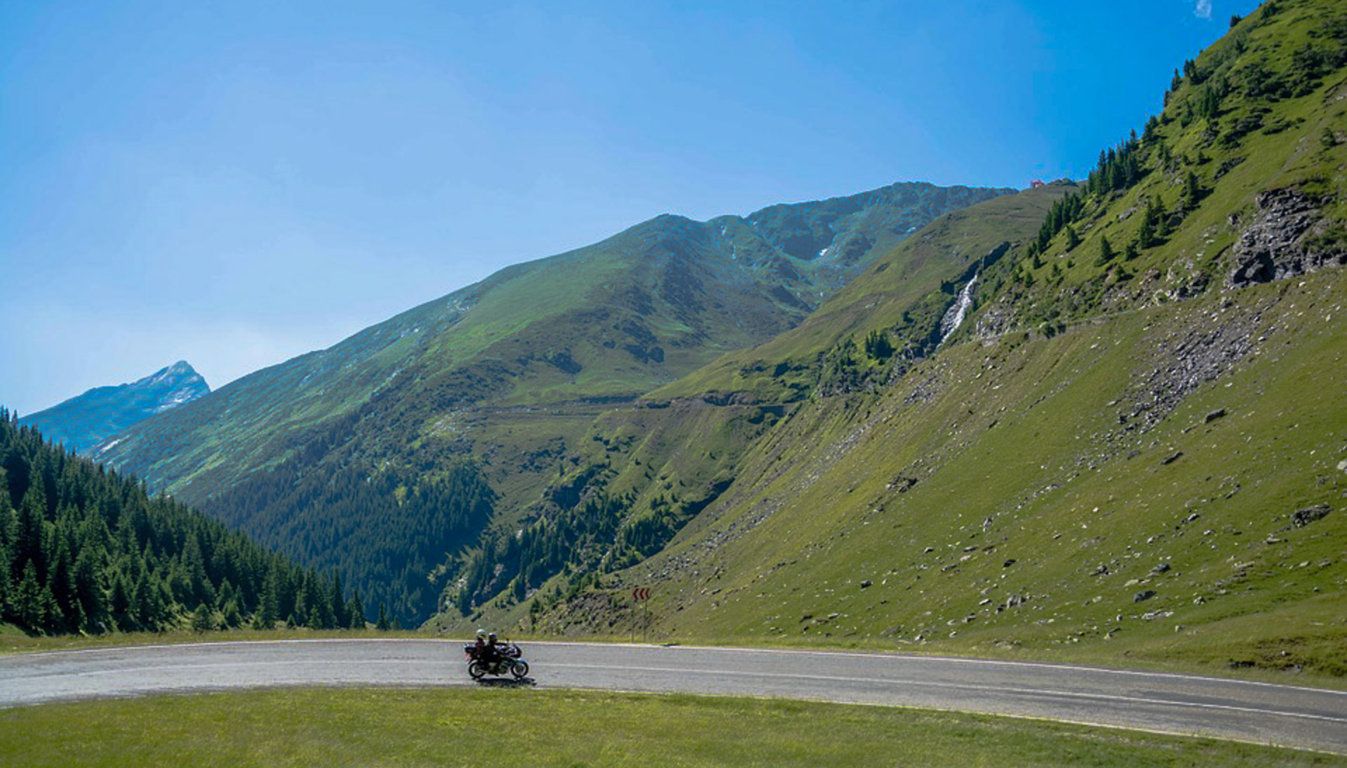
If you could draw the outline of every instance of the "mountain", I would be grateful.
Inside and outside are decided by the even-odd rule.
[[[735,349],[759,343],[795,325],[850,278],[938,215],[1013,191],[903,183],[849,197],[771,207],[744,217],[724,215],[703,223],[666,214],[575,252],[509,267],[484,280],[371,327],[331,347],[246,376],[195,402],[139,423],[110,440],[100,457],[312,566],[334,569],[405,623],[422,621],[435,610],[445,582],[456,573],[459,553],[477,542],[488,523],[504,528],[533,513],[534,501],[556,477],[594,419]]]
[[[0,621],[32,634],[101,633],[138,630],[159,631],[190,626],[199,629],[239,626],[247,622],[261,629],[285,618],[310,627],[364,626],[363,608],[357,598],[348,599],[338,578],[303,569],[199,513],[165,497],[149,498],[140,483],[46,442],[39,430],[19,425],[6,410],[0,409]]]
[[[95,388],[50,408],[21,417],[20,424],[37,427],[50,439],[82,454],[88,454],[106,439],[151,416],[182,405],[208,394],[210,390],[204,379],[186,361],[179,361],[144,378],[125,384]]]
[[[1347,362],[1347,117],[1347,12],[1323,0],[1275,0],[1235,24],[1227,35],[1175,74],[1161,113],[1101,156],[1089,178],[995,199],[939,219],[881,257],[796,327],[758,346],[736,351],[597,419],[522,529],[495,529],[467,556],[436,626],[482,622],[541,633],[613,635],[643,629],[658,639],[831,644],[1114,662],[1123,658],[1347,676],[1347,444],[1347,401],[1336,384]],[[650,603],[636,607],[627,596],[636,584],[653,589]]]

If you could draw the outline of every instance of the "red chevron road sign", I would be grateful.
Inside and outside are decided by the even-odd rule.
[[[632,595],[634,601],[645,601],[649,599],[651,591],[649,588],[643,587],[638,587],[632,590]]]

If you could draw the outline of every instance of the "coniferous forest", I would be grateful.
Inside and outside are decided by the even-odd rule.
[[[364,627],[365,617],[360,597],[346,595],[339,578],[298,566],[168,497],[151,497],[141,483],[45,442],[38,430],[18,425],[13,413],[0,408],[0,617],[32,634],[105,633],[116,631],[159,631],[190,627],[197,630],[242,627],[270,628],[281,622],[314,628]]]

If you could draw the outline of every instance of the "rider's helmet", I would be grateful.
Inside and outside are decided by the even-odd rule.
[[[488,634],[488,642],[494,643],[497,639],[496,633],[492,632]]]
[[[476,638],[483,639],[487,636],[487,632],[483,629],[478,629],[476,632]]]

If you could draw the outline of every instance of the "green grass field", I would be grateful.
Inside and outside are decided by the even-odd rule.
[[[56,704],[0,712],[0,764],[18,766],[220,765],[427,766],[628,766],[873,766],[1007,765],[1042,766],[1313,765],[1347,765],[1347,758],[1251,745],[1022,720],[876,707],[733,698],[494,689],[366,689],[276,690]]]

